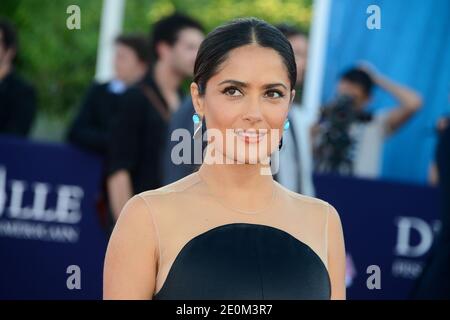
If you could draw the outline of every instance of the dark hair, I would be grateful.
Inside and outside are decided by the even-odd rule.
[[[152,57],[156,60],[159,58],[156,50],[157,44],[161,42],[165,42],[171,46],[175,44],[178,38],[179,32],[183,30],[183,29],[192,28],[196,29],[204,33],[204,29],[200,23],[192,18],[179,13],[175,13],[158,21],[153,27],[153,31],[151,37],[151,49]]]
[[[117,37],[115,41],[117,44],[121,44],[130,48],[133,50],[140,61],[148,64],[150,60],[150,47],[148,41],[144,36],[136,34],[129,34],[127,35],[121,35]]]
[[[275,27],[279,29],[284,35],[287,39],[288,38],[295,36],[302,36],[307,37],[307,33],[293,25],[285,23],[275,25]]]
[[[13,49],[17,50],[17,36],[16,31],[13,25],[7,20],[2,19],[1,21],[0,19],[0,30],[2,34],[2,40],[3,46],[7,49]]]
[[[363,70],[356,68],[351,68],[343,73],[339,79],[344,80],[357,85],[360,86],[366,95],[370,97],[372,90],[374,84],[372,79],[368,73]]]
[[[263,47],[273,48],[280,55],[287,69],[291,87],[294,89],[297,75],[295,57],[291,45],[285,36],[276,28],[270,24],[258,18],[251,17],[249,18],[240,18],[218,27],[208,34],[202,43],[197,54],[194,69],[194,82],[198,85],[200,95],[204,94],[207,82],[217,71],[220,65],[227,59],[228,53],[232,50],[242,46],[255,43]]]

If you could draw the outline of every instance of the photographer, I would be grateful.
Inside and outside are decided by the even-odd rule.
[[[376,178],[380,175],[382,148],[384,140],[404,125],[421,107],[422,101],[419,95],[410,89],[395,83],[384,76],[366,67],[357,67],[343,73],[337,86],[337,98],[323,109],[319,122],[313,129],[315,168],[317,172],[331,172],[346,175],[353,175],[366,178]],[[372,91],[374,84],[390,94],[397,100],[399,106],[370,113],[364,110],[371,98]]]

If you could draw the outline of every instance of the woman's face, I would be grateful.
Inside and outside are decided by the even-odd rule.
[[[201,97],[198,93],[198,87],[194,82],[191,86],[191,92],[196,112],[206,120],[208,138],[217,157],[224,161],[235,163],[249,163],[254,164],[265,160],[268,165],[268,159],[273,151],[277,150],[285,122],[295,91],[290,89],[290,83],[287,69],[280,55],[274,50],[270,48],[265,48],[255,44],[251,44],[237,48],[231,51],[223,64],[219,68],[217,73],[207,81],[205,94]]]

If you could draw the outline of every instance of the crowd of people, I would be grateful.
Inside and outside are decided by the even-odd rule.
[[[197,52],[205,36],[205,30],[200,22],[186,15],[176,13],[158,21],[151,29],[151,35],[123,34],[115,38],[114,78],[105,83],[93,82],[85,95],[78,112],[67,132],[66,142],[102,157],[104,164],[101,198],[104,204],[102,215],[107,230],[111,232],[125,203],[134,195],[143,191],[158,188],[178,180],[197,170],[193,152],[188,163],[174,163],[172,153],[177,141],[171,140],[171,132],[182,127],[193,135],[192,117],[195,112],[191,97],[183,93],[182,84],[192,77]],[[279,165],[273,177],[289,189],[299,193],[314,196],[313,172],[332,173],[377,179],[380,175],[383,142],[401,128],[424,106],[419,93],[388,78],[369,64],[360,64],[342,72],[336,86],[336,96],[322,107],[318,118],[301,103],[308,53],[308,34],[289,24],[281,24],[276,26],[289,40],[295,55],[297,70],[296,95],[288,115],[290,125],[283,135],[279,153],[271,159]],[[32,85],[25,81],[14,68],[18,50],[17,33],[12,24],[3,18],[0,22],[0,134],[26,137],[30,134],[37,111],[36,93]],[[448,141],[449,119],[441,119],[437,124],[440,140],[433,173],[433,181],[438,182],[448,195]],[[385,91],[395,99],[396,107],[377,108],[378,112],[369,112],[367,107],[375,87]],[[438,246],[448,245],[448,200],[444,200],[443,232]],[[202,135],[207,126],[202,126]],[[191,139],[193,151],[195,141]]]
[[[191,160],[181,164],[173,162],[172,153],[177,142],[170,137],[174,130],[182,128],[193,134],[192,116],[194,112],[191,96],[183,94],[182,83],[192,77],[197,50],[205,36],[205,30],[199,21],[182,14],[176,13],[158,21],[152,28],[150,36],[138,34],[124,34],[115,38],[114,78],[105,83],[93,82],[84,97],[77,115],[67,131],[66,139],[69,143],[100,156],[104,161],[104,178],[102,188],[110,227],[112,227],[126,201],[134,194],[174,182],[195,171],[199,165],[194,160],[194,153],[190,154]],[[367,178],[379,178],[384,141],[407,123],[422,106],[422,99],[417,92],[388,78],[368,63],[343,71],[336,85],[336,96],[322,107],[318,118],[314,115],[312,109],[302,106],[302,96],[308,53],[308,34],[290,24],[278,24],[278,29],[287,37],[295,54],[297,69],[296,95],[288,115],[290,125],[284,134],[280,151],[272,159],[278,169],[274,174],[275,179],[290,189],[303,194],[314,196],[312,172],[341,174]],[[0,133],[24,136],[29,136],[37,110],[35,89],[19,76],[14,67],[14,63],[18,48],[17,34],[12,24],[6,20],[1,21],[0,32]],[[367,108],[375,87],[382,89],[392,96],[398,104],[394,107],[377,108],[378,112],[369,112]],[[202,151],[207,144],[203,140]],[[192,140],[192,151],[196,141]]]

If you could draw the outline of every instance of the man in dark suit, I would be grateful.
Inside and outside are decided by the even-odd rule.
[[[17,54],[17,39],[16,32],[11,23],[5,20],[1,20],[0,23],[0,134],[5,134],[21,136],[25,137],[29,135],[36,112],[36,101],[35,92],[32,86],[26,82],[18,75],[14,69],[14,60]]]

